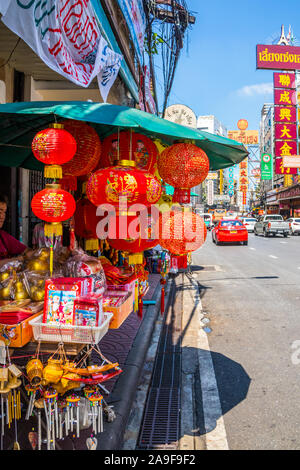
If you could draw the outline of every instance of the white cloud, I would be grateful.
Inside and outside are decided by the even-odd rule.
[[[238,95],[243,96],[248,96],[261,95],[272,94],[273,92],[273,83],[271,82],[269,83],[264,83],[252,85],[248,85],[243,87],[238,90],[237,91]]]

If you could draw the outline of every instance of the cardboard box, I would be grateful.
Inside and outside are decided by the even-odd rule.
[[[7,341],[7,336],[10,341],[9,347],[19,348],[24,346],[31,341],[33,337],[33,333],[32,328],[29,324],[29,320],[30,321],[35,318],[41,314],[41,312],[38,312],[25,320],[15,325],[0,325],[0,340]],[[4,336],[1,335],[4,334]]]
[[[117,307],[113,307],[108,305],[107,306],[103,305],[103,311],[105,312],[109,312],[113,313],[113,318],[110,324],[109,329],[115,329],[119,328],[130,314],[132,313],[133,309],[133,295],[132,293],[128,293],[128,297],[126,299],[121,305]],[[105,299],[105,294],[104,297]]]

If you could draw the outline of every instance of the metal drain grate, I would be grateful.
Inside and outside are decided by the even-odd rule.
[[[180,392],[180,388],[151,388],[149,392],[147,403],[145,411],[145,415],[141,431],[138,448],[139,450],[160,449],[168,449],[176,450],[179,436],[179,427]]]
[[[161,333],[150,386],[147,398],[138,442],[137,446],[137,450],[147,450],[154,449],[159,450],[177,450],[178,444],[180,429],[180,397],[181,375],[181,329],[182,303],[181,294],[176,293],[175,285],[174,283],[170,304]]]

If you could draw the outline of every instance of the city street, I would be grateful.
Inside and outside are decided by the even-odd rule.
[[[229,449],[298,449],[300,441],[299,400],[300,364],[297,365],[300,335],[299,321],[300,309],[300,293],[299,284],[300,260],[298,255],[300,248],[300,237],[290,237],[262,238],[249,233],[249,246],[214,246],[209,232],[205,245],[193,255],[194,278],[199,282],[203,310],[210,321],[209,326],[212,330],[208,337],[214,367]]]

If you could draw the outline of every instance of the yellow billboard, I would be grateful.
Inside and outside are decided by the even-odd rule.
[[[239,142],[244,144],[245,145],[257,145],[259,142],[259,131],[255,130],[247,130],[243,131],[239,130],[231,130],[229,131],[228,132],[228,138]]]

